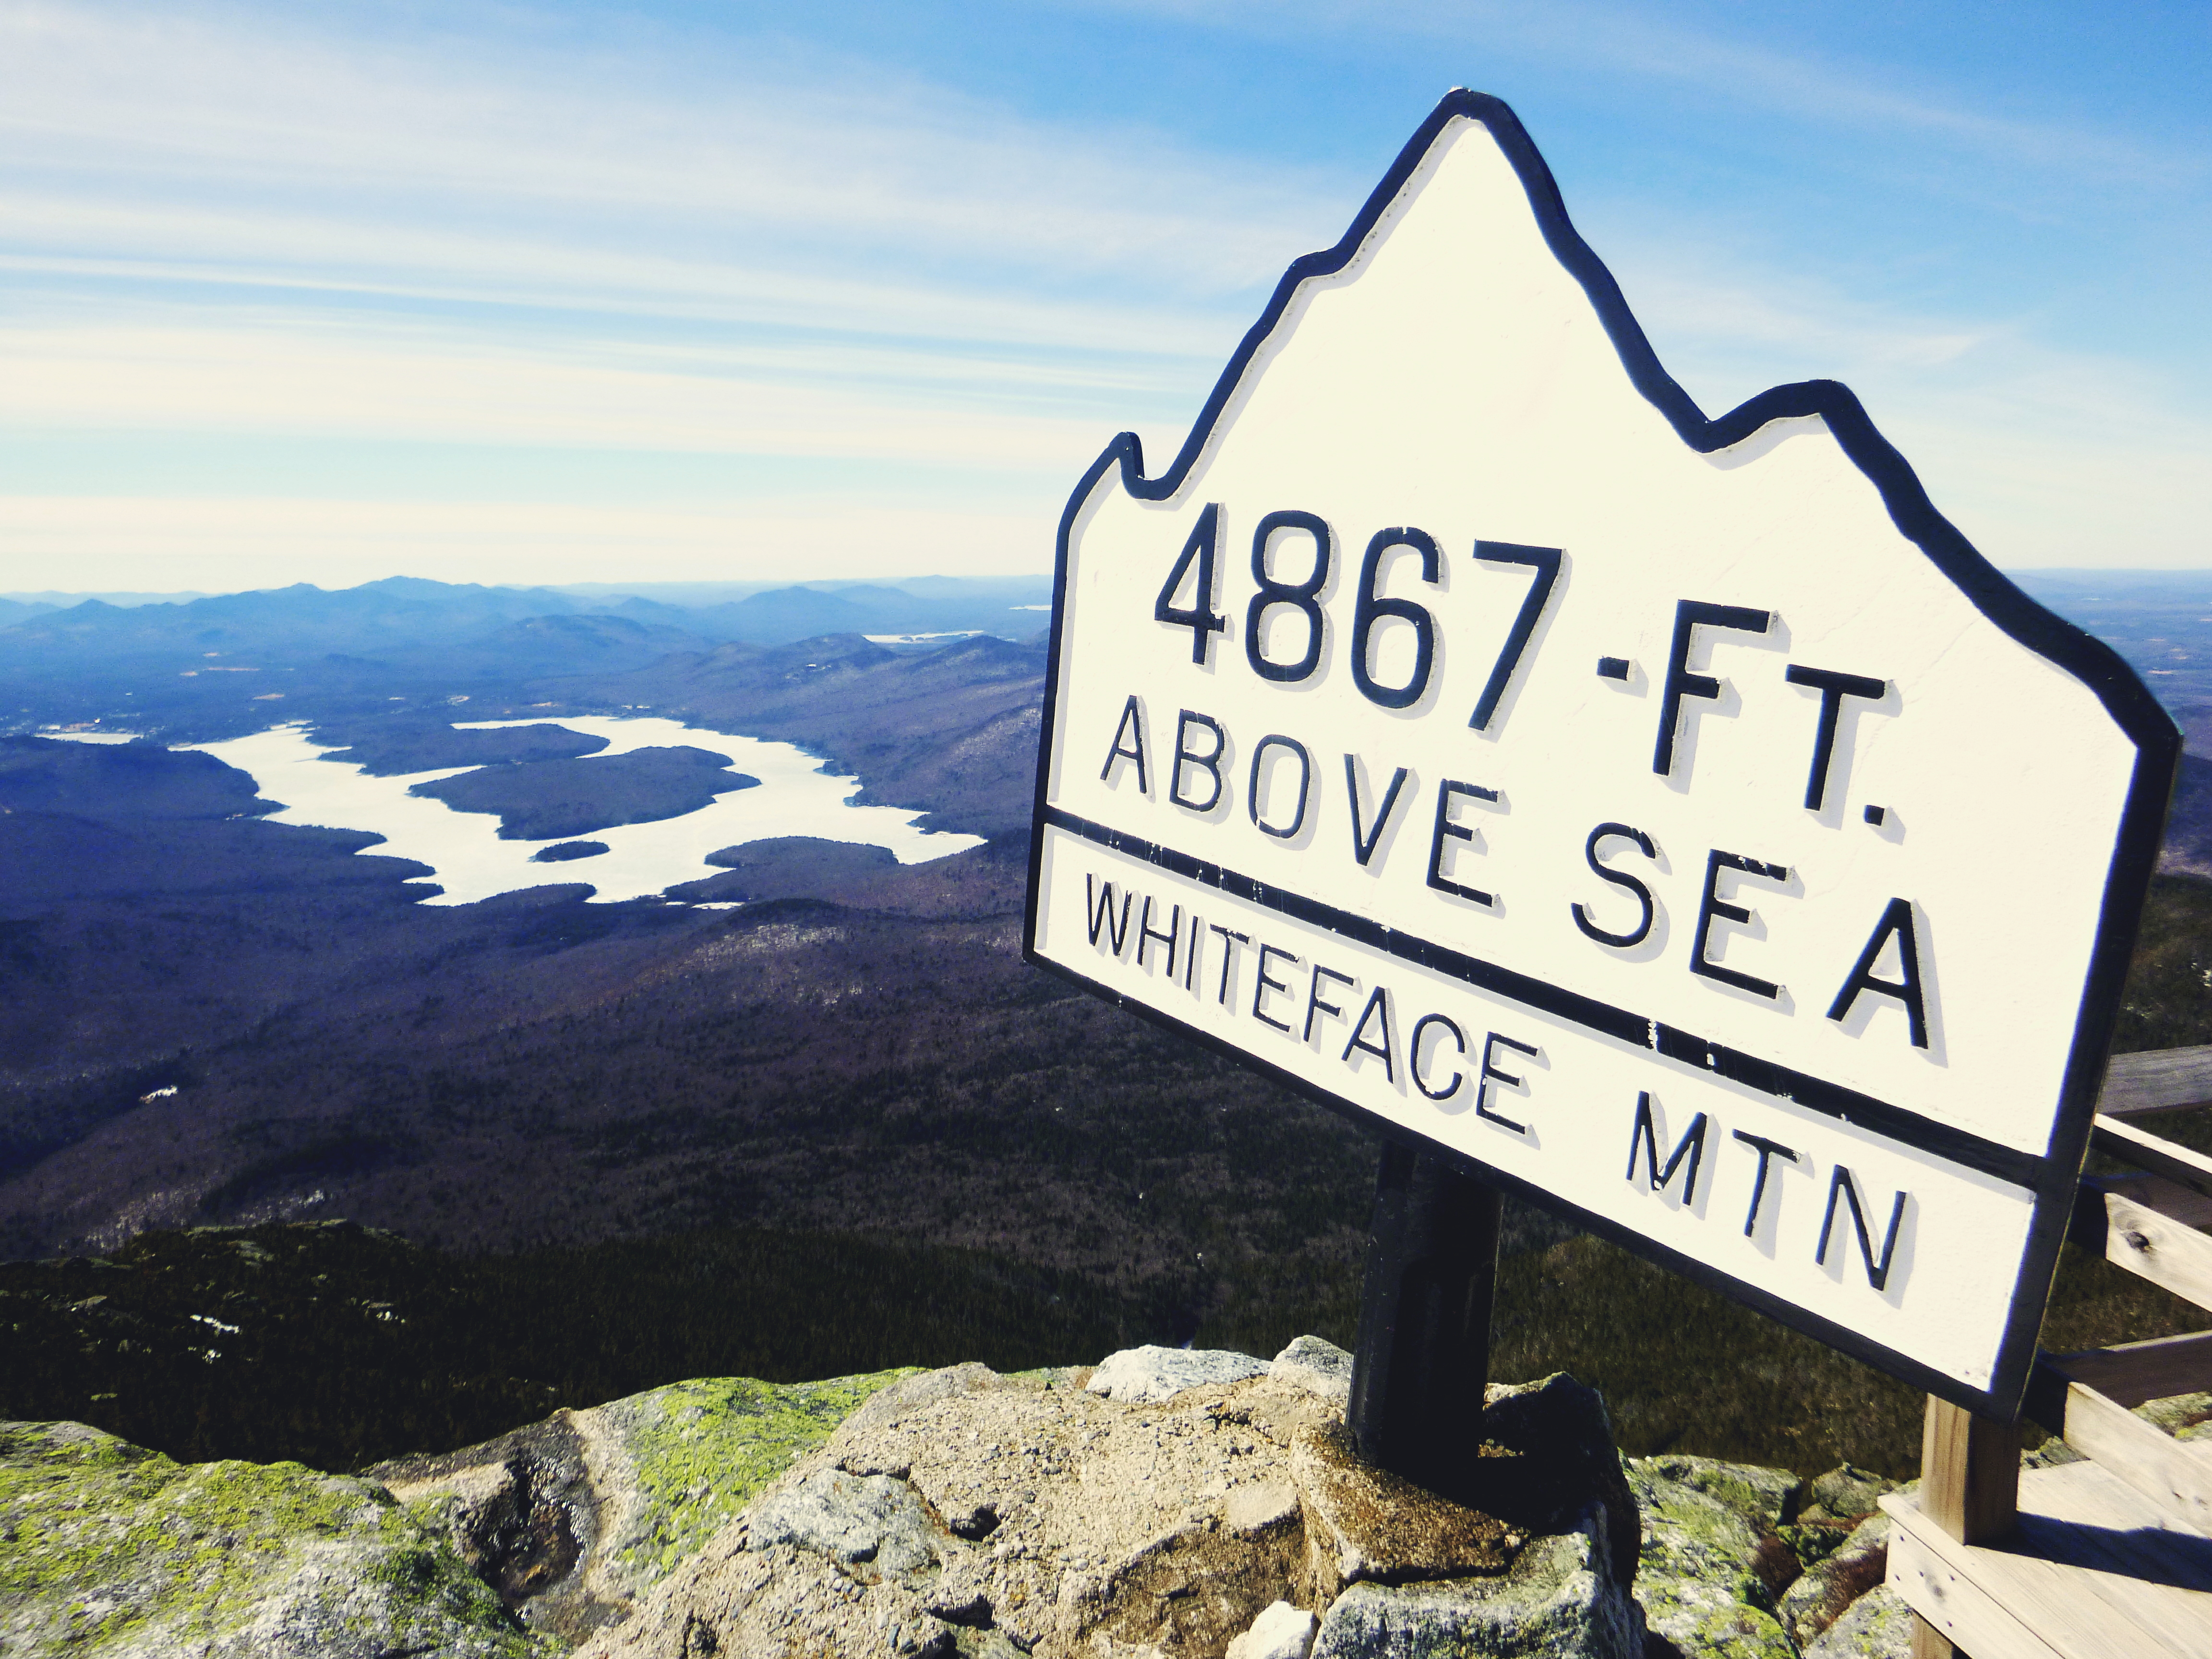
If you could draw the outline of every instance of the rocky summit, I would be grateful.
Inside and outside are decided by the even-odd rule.
[[[1882,1583],[1887,1535],[1875,1503],[1893,1484],[1848,1466],[1819,1479],[1690,1456],[1620,1457],[1599,1396],[1564,1375],[1487,1390],[1481,1478],[1462,1507],[1363,1462],[1343,1429],[1350,1357],[1310,1336],[1269,1362],[1238,1354],[1140,1347],[1091,1366],[1003,1376],[975,1364],[780,1385],[739,1379],[697,1380],[549,1419],[465,1450],[332,1476],[288,1464],[182,1464],[75,1424],[0,1427],[0,1654],[314,1659],[433,1653],[487,1659],[1417,1659],[1448,1655],[1607,1659],[1869,1659],[1909,1651],[1908,1619]],[[2190,1436],[2208,1429],[2203,1398],[2161,1406]]]
[[[1346,1442],[1338,1403],[1309,1386],[1309,1368],[1156,1350],[1080,1372],[1008,1378],[971,1365],[912,1378],[881,1390],[588,1651],[605,1659],[691,1653],[1114,1656],[1221,1655],[1279,1604],[1314,1614],[1310,1651],[1317,1655],[1512,1651],[1633,1659],[1643,1651],[1643,1622],[1631,1595],[1638,1523],[1596,1396],[1565,1376],[1492,1392],[1484,1422],[1498,1469],[1494,1501],[1463,1509],[1361,1463]]]
[[[742,1378],[685,1382],[583,1411],[567,1411],[462,1452],[381,1464],[367,1472],[441,1535],[532,1632],[567,1644],[628,1618],[639,1598],[736,1518],[752,1498],[882,1388],[918,1373],[898,1370],[815,1382],[774,1385]]]

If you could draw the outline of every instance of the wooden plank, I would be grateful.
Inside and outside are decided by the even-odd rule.
[[[2021,1440],[2018,1425],[1995,1423],[1930,1395],[1924,1413],[1920,1500],[1923,1512],[1951,1537],[1970,1544],[2000,1537],[2010,1530],[2015,1518]]]
[[[2146,1173],[2097,1177],[2100,1186],[2108,1192],[2114,1192],[2184,1225],[2200,1230],[2212,1224],[2212,1198],[2160,1176]]]
[[[1947,1636],[1917,1613],[1909,1613],[1909,1637],[1906,1659],[1960,1659],[1960,1651]]]
[[[2089,1460],[2052,1469],[2023,1472],[2023,1486],[2044,1558],[2212,1596],[2212,1540],[2162,1515],[2111,1470]],[[2191,1602],[2201,1611],[2212,1611],[2212,1603]],[[2050,1530],[2062,1525],[2073,1529],[2062,1536]]]
[[[1928,1516],[1955,1540],[1975,1542],[2002,1535],[2014,1525],[2021,1439],[2017,1425],[1996,1425],[1930,1395],[1925,1404],[1920,1502]],[[1915,1616],[1911,1635],[1911,1659],[1956,1659],[1956,1646],[1948,1628]]]
[[[1893,1518],[1888,1581],[1918,1615],[1976,1659],[2212,1659],[2212,1540],[2176,1526],[2106,1469],[2087,1462],[2027,1474],[2019,1484],[2020,1522],[2010,1538],[1993,1544],[1966,1545],[1948,1537],[1907,1493],[1884,1498],[1881,1507]]]
[[[1893,1528],[1887,1547],[1885,1584],[1904,1600],[1923,1626],[1914,1635],[1913,1659],[1927,1659],[1929,1633],[1944,1646],[1936,1649],[1936,1659],[1942,1659],[1948,1649],[1978,1659],[2076,1659],[2073,1650],[2045,1643],[1970,1577],[1952,1565],[1918,1535],[1900,1526]]]
[[[2212,1194],[2212,1158],[2133,1125],[2100,1115],[2093,1124],[2092,1146],[2096,1151],[2205,1194]]]
[[[2212,1102],[2212,1045],[2116,1054],[2110,1059],[2098,1105],[2100,1113],[2118,1115],[2178,1109]]]
[[[2212,1389],[2212,1331],[2168,1337],[2051,1357],[2051,1362],[2074,1382],[2084,1384],[2130,1411],[2145,1401]]]
[[[2066,1443],[2119,1478],[2171,1520],[2212,1538],[2212,1455],[2193,1443],[2181,1442],[2092,1387],[2070,1380],[2064,1389],[2062,1433]]]
[[[2087,1249],[2209,1310],[2212,1310],[2212,1238],[2116,1193],[2103,1190],[2097,1183],[2085,1180],[2075,1214],[2072,1237]]]
[[[2118,1623],[2146,1631],[2160,1650],[2212,1656],[2212,1542],[2193,1530],[2172,1525],[2108,1468],[2093,1462],[2039,1474],[2031,1507],[2012,1546],[2022,1562],[2056,1563],[2071,1574],[2063,1581],[2067,1592],[2084,1597]]]

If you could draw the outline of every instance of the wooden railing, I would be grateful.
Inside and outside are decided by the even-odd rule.
[[[2118,1118],[2212,1104],[2212,1045],[2118,1054],[2111,1058],[2097,1109],[2101,1118]]]
[[[1893,1520],[1887,1581],[1915,1612],[1915,1659],[2212,1659],[2212,1443],[2183,1443],[2131,1410],[2148,1401],[2212,1389],[2212,1330],[2076,1353],[2039,1356],[2027,1413],[2087,1460],[2021,1474],[2018,1432],[1930,1397],[1919,1492],[1882,1500]],[[2126,1120],[2212,1102],[2212,1047],[2114,1057],[2093,1133],[2093,1150],[2133,1167],[2126,1176],[2084,1178],[2070,1235],[2082,1247],[2210,1312],[2212,1305],[2212,1160]]]

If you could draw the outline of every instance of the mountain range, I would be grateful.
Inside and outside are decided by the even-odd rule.
[[[1018,590],[915,582],[909,606],[856,589],[613,596],[393,580],[337,594],[304,587],[179,604],[54,610],[0,633],[0,1258],[110,1249],[152,1227],[348,1216],[471,1255],[738,1227],[965,1248],[1150,1310],[1144,1334],[1167,1341],[1350,1306],[1373,1173],[1373,1143],[1334,1115],[1047,978],[1020,959],[1020,922],[1046,651]],[[716,853],[710,874],[663,897],[595,904],[573,863],[547,865],[543,886],[470,905],[423,906],[425,867],[383,854],[367,833],[275,823],[247,775],[172,744],[298,720],[388,774],[485,761],[559,764],[592,746],[554,732],[457,734],[451,721],[646,713],[799,745],[863,779],[862,800],[929,812],[931,827],[985,836],[983,847],[914,866],[838,843],[787,839]],[[2182,874],[2158,882],[2120,1024],[2122,1048],[2212,1042],[2212,884]],[[2185,684],[2212,610],[2194,590],[2107,598],[2104,583],[2069,596],[2163,690]],[[919,649],[844,632],[776,642],[713,636],[717,610],[799,623],[828,604],[879,606],[897,635],[1003,603],[1014,625]],[[2169,868],[2212,871],[2212,764],[2191,757],[2168,837]],[[92,745],[33,735],[90,720],[164,741]],[[1528,1211],[1514,1220],[1520,1249],[1558,1242],[1555,1224]],[[2174,695],[2177,714],[2196,738],[2203,705]]]
[[[726,645],[770,647],[831,635],[875,635],[902,649],[914,635],[979,635],[1020,640],[1040,633],[1050,591],[1048,579],[932,579],[905,587],[866,584],[773,588],[732,599],[696,589],[677,590],[690,605],[637,594],[580,594],[546,588],[492,587],[398,577],[331,592],[310,585],[127,606],[94,599],[41,611],[9,600],[0,612],[0,730],[98,724],[185,742],[240,735],[285,719],[330,720],[386,712],[395,704],[442,706],[514,693],[538,677],[587,672],[614,675]]]

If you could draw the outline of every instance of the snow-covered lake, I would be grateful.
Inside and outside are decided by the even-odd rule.
[[[285,726],[230,741],[192,745],[252,775],[261,796],[286,803],[269,821],[371,831],[386,838],[368,853],[410,859],[431,866],[443,893],[424,902],[440,905],[470,903],[507,891],[555,884],[589,883],[594,902],[614,902],[657,895],[668,886],[718,873],[704,856],[724,847],[772,837],[802,836],[884,847],[906,865],[929,861],[981,844],[978,836],[920,830],[912,810],[846,804],[861,787],[859,779],[823,773],[821,761],[789,744],[722,734],[661,718],[577,717],[457,723],[463,730],[551,724],[609,740],[603,757],[641,748],[690,745],[730,757],[733,770],[759,778],[761,786],[718,796],[709,805],[677,817],[535,842],[500,840],[496,815],[457,811],[437,799],[409,795],[411,785],[474,769],[462,767],[379,778],[354,765],[320,759],[328,749],[311,743],[301,726]],[[605,842],[611,850],[598,856],[550,864],[531,861],[540,848],[576,839]]]

